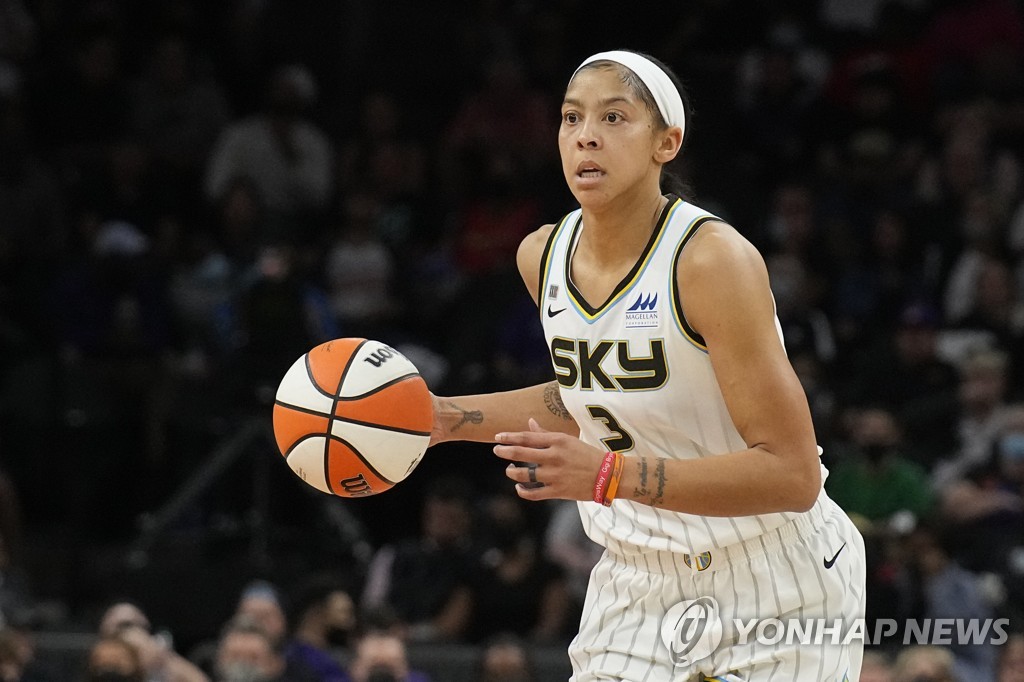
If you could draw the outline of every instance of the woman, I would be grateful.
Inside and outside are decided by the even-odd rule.
[[[755,249],[728,224],[661,188],[663,168],[680,153],[687,121],[681,87],[664,64],[635,52],[617,51],[590,56],[571,77],[563,102],[559,141],[564,176],[580,207],[555,225],[546,225],[523,240],[516,257],[524,282],[538,304],[557,381],[506,393],[435,399],[435,442],[459,439],[496,442],[495,454],[513,462],[506,471],[522,499],[577,499],[588,536],[607,548],[592,574],[579,633],[570,648],[575,680],[856,680],[859,674],[862,642],[846,633],[863,614],[864,543],[849,519],[823,492],[824,477],[806,399],[785,353],[764,262]],[[828,633],[817,646],[792,638],[773,643],[772,631],[747,627],[770,618],[803,626],[818,618],[840,633],[837,645]]]

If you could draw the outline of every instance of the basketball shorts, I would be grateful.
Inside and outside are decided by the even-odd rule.
[[[570,682],[617,681],[646,682],[721,680],[730,682],[805,681],[853,682],[859,679],[863,642],[865,567],[864,542],[858,530],[835,502],[828,500],[783,526],[746,541],[695,556],[636,548],[636,554],[619,554],[607,550],[592,571],[579,632],[568,649],[574,672]]]

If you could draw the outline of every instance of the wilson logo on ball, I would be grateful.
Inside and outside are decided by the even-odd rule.
[[[361,473],[356,476],[341,480],[340,484],[345,493],[350,496],[361,496],[373,494],[373,490]]]
[[[363,360],[375,367],[379,367],[389,359],[399,354],[394,349],[384,345],[384,347],[373,353],[368,357]]]

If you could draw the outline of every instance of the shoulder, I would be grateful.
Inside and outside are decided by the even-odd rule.
[[[535,255],[539,258],[551,236],[557,224],[546,224],[526,235],[521,242],[518,251],[519,255]]]
[[[546,224],[525,236],[518,247],[517,256],[517,267],[524,282],[533,296],[534,300],[538,300],[538,291],[540,286],[541,260],[556,226],[555,224]]]
[[[701,225],[679,255],[679,268],[690,277],[698,277],[705,278],[710,275],[716,279],[726,272],[751,269],[759,271],[766,269],[763,258],[754,245],[729,224],[719,220],[711,220]]]
[[[732,226],[720,221],[713,221],[703,225],[683,249],[676,264],[677,277],[683,313],[695,330],[706,338],[726,327],[738,330],[752,331],[748,324],[757,320],[759,330],[776,332],[766,324],[774,317],[774,306],[766,264],[758,250]]]

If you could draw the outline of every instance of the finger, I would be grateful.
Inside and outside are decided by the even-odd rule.
[[[516,464],[510,464],[506,467],[505,474],[509,479],[518,483],[528,483],[529,472],[526,467],[517,466]]]
[[[535,478],[531,479],[529,465],[518,465],[513,463],[508,466],[505,471],[506,476],[517,483],[528,488],[540,487],[545,484],[538,478],[539,467],[534,467],[534,474]]]
[[[522,445],[530,447],[545,448],[549,447],[564,435],[556,432],[539,431],[541,432],[527,431],[520,432],[502,432],[495,435],[495,442],[512,445]]]
[[[529,488],[521,484],[516,484],[516,491],[519,497],[525,500],[532,501],[537,501],[549,499],[556,497],[549,486],[545,486],[534,488]]]
[[[531,432],[540,433],[548,433],[548,431],[539,425],[534,418],[530,417],[528,421],[528,424]]]
[[[527,447],[512,445],[494,445],[493,450],[494,454],[503,459],[511,461],[515,461],[541,463],[548,460],[548,456],[545,449],[538,449]]]

